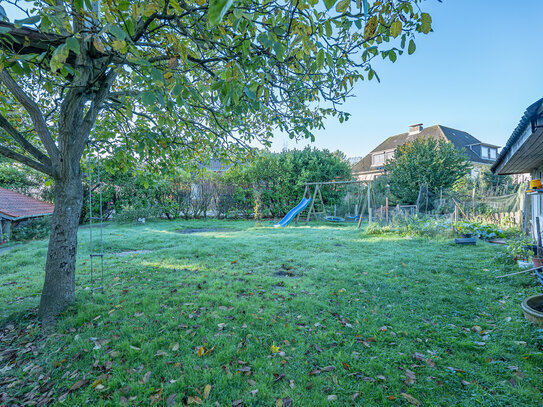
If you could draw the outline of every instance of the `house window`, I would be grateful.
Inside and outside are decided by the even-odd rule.
[[[392,160],[394,157],[394,151],[390,151],[392,152],[387,152],[386,155],[386,160],[389,161],[387,160]]]
[[[490,158],[492,159],[496,159],[497,153],[497,149],[493,148],[491,148],[490,151]]]
[[[489,148],[487,147],[482,146],[481,149],[481,157],[484,158],[489,158]]]
[[[383,153],[372,154],[372,166],[379,166],[384,164],[385,158],[385,154]]]

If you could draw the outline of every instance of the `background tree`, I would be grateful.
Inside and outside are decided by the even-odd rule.
[[[470,169],[468,157],[463,151],[456,149],[453,144],[442,140],[426,139],[418,139],[413,142],[402,145],[396,150],[394,159],[389,161],[385,165],[385,171],[387,175],[391,192],[404,204],[415,204],[422,184],[436,194],[441,188],[446,189],[452,187],[455,182],[467,174]]]
[[[313,138],[312,130],[323,128],[323,118],[336,114],[341,122],[349,116],[337,109],[350,93],[355,81],[376,77],[370,61],[379,55],[394,62],[405,48],[411,54],[415,49],[414,36],[416,32],[428,33],[431,29],[431,17],[419,9],[420,0],[352,1],[325,0],[323,5],[314,0],[283,1],[227,0],[69,0],[34,0],[31,7],[16,0],[4,1],[20,8],[28,17],[13,24],[1,8],[0,15],[6,20],[0,24],[0,129],[0,153],[51,176],[54,180],[55,207],[39,314],[45,322],[50,322],[75,299],[75,262],[78,222],[83,196],[80,162],[93,129],[93,139],[123,170],[145,160],[148,167],[165,168],[184,162],[204,161],[208,157],[233,159],[254,140],[267,144],[276,129],[292,136]]]
[[[253,212],[256,191],[260,196],[260,210],[263,216],[282,217],[300,201],[303,195],[306,182],[341,180],[351,180],[351,169],[349,164],[342,160],[343,153],[307,147],[302,150],[289,150],[278,153],[262,152],[254,162],[249,165],[236,165],[229,169],[222,177],[222,182],[235,186],[235,204],[240,208],[244,208],[247,215]],[[324,187],[322,191],[324,201],[329,205],[335,195],[330,187]]]

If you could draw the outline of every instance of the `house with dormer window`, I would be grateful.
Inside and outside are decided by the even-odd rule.
[[[395,150],[400,146],[419,139],[429,139],[442,140],[453,143],[455,147],[465,152],[472,164],[472,176],[476,178],[483,168],[490,168],[495,161],[498,155],[499,146],[482,142],[466,132],[454,129],[440,125],[436,125],[424,128],[422,123],[418,123],[410,126],[408,132],[389,137],[368,154],[356,163],[352,168],[354,176],[359,180],[371,180],[384,174],[384,166],[387,161],[394,159]]]

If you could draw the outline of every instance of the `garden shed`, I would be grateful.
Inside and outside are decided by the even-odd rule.
[[[529,173],[532,180],[539,180],[543,179],[543,98],[542,98],[527,108],[518,125],[512,134],[492,167],[493,172],[500,175]],[[539,217],[543,219],[543,189],[529,191],[527,194],[530,199],[526,199],[526,204],[529,204],[524,208],[527,212],[525,218],[528,223],[525,230],[530,231],[536,238],[535,225],[535,218]]]
[[[9,239],[11,232],[11,228],[17,224],[30,218],[34,218],[51,215],[54,210],[54,205],[50,203],[38,200],[11,190],[5,189],[0,187],[0,241],[3,241],[4,235]]]

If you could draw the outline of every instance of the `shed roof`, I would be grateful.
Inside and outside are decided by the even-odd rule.
[[[50,203],[44,202],[13,191],[6,189],[0,187],[0,217],[6,218],[12,220],[18,220],[33,217],[43,216],[52,214],[54,209],[54,205]]]
[[[543,104],[543,97],[528,107],[521,118],[519,123],[509,138],[505,146],[500,153],[491,170],[499,174],[506,174],[527,172],[541,164],[541,152],[532,148],[526,149],[526,141],[533,136],[537,136],[541,137],[541,130],[534,132],[530,126],[532,122],[541,112]],[[518,162],[512,165],[513,160]]]

